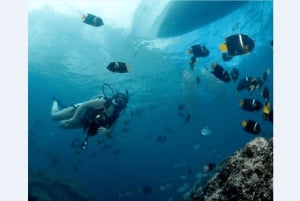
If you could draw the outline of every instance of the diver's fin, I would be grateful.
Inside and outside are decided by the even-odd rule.
[[[90,136],[87,135],[81,144],[81,149],[84,150],[87,148],[88,144],[88,137]]]
[[[57,103],[59,107],[59,109],[62,109],[68,107],[64,104],[58,99],[53,95],[52,96],[52,100],[57,102]]]
[[[226,52],[227,50],[227,45],[225,44],[221,44],[219,47],[220,51],[222,52]]]

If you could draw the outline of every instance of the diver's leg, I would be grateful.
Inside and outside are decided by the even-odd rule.
[[[72,106],[65,108],[61,110],[59,109],[59,105],[57,101],[55,100],[54,100],[52,105],[51,112],[51,116],[52,120],[58,121],[63,120],[69,119],[72,118],[77,108],[76,106]]]

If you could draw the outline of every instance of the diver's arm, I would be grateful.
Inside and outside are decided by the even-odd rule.
[[[105,126],[98,128],[98,132],[106,136],[107,137],[111,137],[112,133],[113,130],[116,124],[116,121],[109,126],[105,127]]]
[[[84,109],[85,110],[87,108],[96,107],[94,108],[100,107],[104,105],[105,101],[104,99],[94,99],[90,100],[86,102],[85,102],[80,105],[79,106],[74,115],[70,120],[74,119],[78,119],[78,118]]]
[[[103,127],[98,128],[98,132],[106,136],[107,137],[111,137],[112,135],[112,131],[115,125],[115,123],[113,123],[109,128]]]
[[[104,105],[105,101],[104,99],[93,99],[86,102],[81,103],[76,110],[72,118],[71,118],[67,120],[61,121],[62,128],[63,127],[69,127],[69,126],[73,127],[74,123],[75,125],[79,123],[80,116],[84,110],[90,107],[100,107]]]
[[[111,137],[112,133],[112,129],[110,128],[100,127],[99,129],[98,127],[98,132],[106,136],[107,137]]]

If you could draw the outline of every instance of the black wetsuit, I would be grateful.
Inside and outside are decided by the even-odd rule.
[[[83,120],[82,119],[84,126],[84,130],[88,132],[86,133],[90,136],[97,134],[99,128],[101,127],[110,128],[117,119],[122,109],[117,107],[118,106],[113,106],[114,108],[113,114],[111,116],[107,116],[106,113],[106,109],[110,107],[112,104],[112,100],[107,98],[106,102],[103,107],[99,108],[88,108],[85,113]]]

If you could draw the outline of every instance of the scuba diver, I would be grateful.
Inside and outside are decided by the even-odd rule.
[[[211,65],[211,69],[212,69],[211,73],[220,80],[227,83],[228,82],[230,81],[230,77],[228,72],[220,65],[214,62]]]
[[[83,20],[83,22],[92,26],[99,27],[103,25],[104,25],[103,20],[99,17],[89,13],[85,14],[84,13],[81,17]]]
[[[231,60],[233,56],[246,54],[252,51],[255,46],[255,44],[254,40],[249,37],[248,35],[242,34],[234,34],[236,35],[232,35],[225,38],[225,43],[220,45],[220,49],[223,53],[222,54],[223,61],[227,61]]]
[[[111,136],[112,130],[113,127],[120,114],[125,108],[128,102],[129,95],[127,89],[125,93],[117,93],[112,89],[110,85],[104,84],[102,87],[103,95],[99,96],[96,96],[89,100],[84,102],[75,104],[71,106],[64,108],[62,104],[54,97],[51,112],[51,116],[52,120],[61,122],[60,123],[61,128],[66,129],[72,129],[83,128],[84,133],[87,133],[86,139],[82,142],[81,147],[82,149],[86,149],[87,145],[88,137],[96,135],[99,132],[109,137]],[[109,88],[112,93],[112,97],[107,97],[105,93],[105,86]]]
[[[194,66],[196,62],[196,58],[199,57],[207,57],[209,54],[209,50],[203,45],[197,44],[192,46],[188,49],[188,53],[190,54],[194,54],[193,55],[190,60],[190,66],[193,71],[194,67]]]

